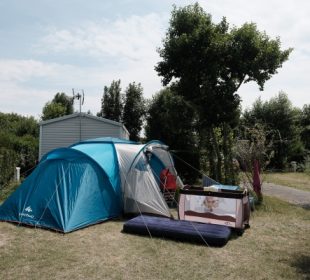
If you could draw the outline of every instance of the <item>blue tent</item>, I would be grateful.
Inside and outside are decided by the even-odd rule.
[[[0,220],[26,224],[33,226],[49,228],[63,232],[68,232],[118,216],[123,212],[142,212],[169,216],[169,210],[159,190],[156,178],[159,170],[153,170],[151,166],[159,168],[166,167],[172,162],[165,145],[159,142],[152,142],[145,145],[138,144],[130,141],[112,138],[101,138],[78,143],[68,148],[60,148],[52,151],[45,155],[32,173],[10,197],[0,206]],[[153,158],[146,155],[146,150],[153,151]]]

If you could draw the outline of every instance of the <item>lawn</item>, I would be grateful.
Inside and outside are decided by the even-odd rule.
[[[309,191],[310,191],[310,175],[306,173],[302,173],[296,172],[295,173],[291,172],[289,173],[266,173],[264,176],[264,181],[266,182],[273,183],[278,185],[282,185],[302,190]]]
[[[226,246],[221,248],[212,248],[207,246],[125,234],[121,232],[123,224],[122,220],[110,221],[64,235],[46,230],[17,226],[7,223],[0,223],[0,279],[310,279],[310,211],[270,197],[265,197],[263,205],[253,213],[250,227],[241,237],[233,236]]]

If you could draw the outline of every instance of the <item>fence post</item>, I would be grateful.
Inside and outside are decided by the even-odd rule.
[[[16,167],[15,178],[15,179],[19,184],[20,180],[20,170],[21,168],[20,167]]]

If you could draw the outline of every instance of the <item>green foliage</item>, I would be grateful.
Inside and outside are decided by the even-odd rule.
[[[42,115],[41,117],[43,121],[59,117],[66,115],[72,114],[74,110],[73,109],[73,98],[68,96],[64,93],[57,93],[54,97],[52,101],[46,103],[42,111]]]
[[[158,51],[162,59],[155,68],[161,77],[165,86],[174,78],[179,79],[179,84],[185,89],[181,93],[198,107],[214,102],[220,104],[228,98],[226,106],[231,105],[231,109],[220,112],[225,115],[238,106],[240,101],[238,96],[232,96],[244,82],[255,81],[262,90],[264,84],[288,58],[291,49],[281,51],[279,38],[272,40],[263,32],[258,31],[256,25],[252,23],[246,23],[239,28],[235,27],[230,30],[225,18],[218,24],[212,23],[211,15],[205,13],[199,5],[195,4],[182,8],[174,8],[168,31],[165,39],[163,48]],[[219,116],[218,122],[230,120],[231,116]],[[212,115],[218,111],[211,110]],[[213,124],[217,119],[212,119]]]
[[[14,134],[18,136],[22,136],[28,134],[35,136],[33,137],[38,137],[39,132],[38,123],[32,116],[30,117],[24,117],[17,114],[13,113],[8,114],[0,112],[0,123],[1,131],[4,132],[8,132]]]
[[[282,50],[279,38],[273,39],[269,38],[265,32],[260,32],[254,23],[246,23],[240,27],[230,28],[225,18],[218,24],[213,23],[211,15],[207,13],[196,3],[182,8],[174,8],[171,15],[170,26],[166,34],[163,45],[159,52],[162,59],[155,68],[162,79],[164,86],[172,82],[177,94],[184,97],[185,101],[189,103],[195,112],[200,139],[200,142],[205,144],[207,149],[212,149],[209,154],[210,166],[216,166],[215,171],[216,179],[221,180],[222,162],[227,165],[231,157],[232,141],[228,141],[233,130],[238,124],[240,113],[240,98],[236,92],[243,83],[252,81],[256,82],[262,91],[265,82],[271,78],[288,58],[292,49]],[[226,139],[217,139],[215,131],[219,130],[220,135]],[[219,140],[224,144],[219,145]]]
[[[241,121],[247,126],[252,126],[252,124],[257,123],[261,124],[264,126],[268,136],[268,139],[273,141],[274,156],[270,165],[271,168],[284,169],[288,162],[293,161],[302,161],[305,155],[305,151],[303,143],[301,140],[301,132],[300,121],[301,113],[299,109],[293,107],[291,102],[284,92],[280,92],[276,97],[272,98],[268,101],[264,102],[260,99],[255,102],[250,110],[246,110]]]
[[[32,117],[25,117],[15,114],[8,114],[0,113],[0,124],[2,128],[0,134],[0,189],[12,179],[16,166],[21,167],[21,171],[22,173],[32,168],[36,163],[38,156],[38,122]]]
[[[162,141],[170,147],[178,157],[176,159],[176,165],[177,169],[183,178],[188,182],[195,182],[195,180],[199,175],[198,173],[178,159],[181,158],[192,165],[197,169],[199,169],[199,157],[198,148],[196,144],[197,140],[193,129],[194,123],[194,112],[190,105],[180,96],[176,95],[170,88],[165,88],[155,95],[150,102],[148,110],[147,123],[145,130],[146,136],[148,140],[156,139]]]
[[[124,96],[121,92],[121,80],[113,80],[110,86],[105,86],[103,96],[101,100],[101,110],[97,114],[97,116],[102,117],[119,122],[122,121],[127,129],[130,135],[130,139],[134,141],[139,141],[139,134],[141,130],[146,109],[145,101],[143,97],[143,89],[140,83],[138,85],[134,82],[129,84],[126,90]]]
[[[115,81],[113,80],[110,86],[111,87],[106,86],[104,87],[104,91],[103,96],[101,100],[102,104],[101,105],[101,111],[97,113],[97,116],[102,117],[119,122],[122,118],[123,104],[122,102],[121,89],[120,85],[121,81],[119,80]]]
[[[242,126],[239,131],[239,135],[237,140],[234,146],[234,155],[238,162],[240,169],[240,178],[244,186],[246,186],[248,190],[256,191],[257,198],[259,203],[262,202],[263,197],[261,191],[261,186],[263,182],[263,178],[261,175],[259,180],[260,184],[254,188],[254,184],[258,184],[258,182],[254,180],[253,176],[255,167],[254,166],[255,161],[257,161],[259,165],[260,172],[264,171],[273,156],[272,143],[267,139],[266,130],[261,124],[257,124],[249,127]]]
[[[130,140],[139,141],[139,134],[141,130],[143,122],[143,118],[145,114],[146,110],[145,101],[143,98],[143,89],[140,83],[136,84],[134,82],[129,84],[126,90],[125,94],[125,98],[123,114],[123,122],[125,126],[130,134]]]
[[[54,103],[62,104],[65,108],[66,109],[65,114],[67,115],[72,114],[74,110],[73,105],[73,97],[70,97],[66,95],[66,94],[62,92],[63,93],[57,93],[54,97],[52,101]]]
[[[39,134],[39,129],[38,122],[31,116],[32,117],[25,118],[21,118],[19,122],[17,124],[15,129],[15,134],[20,137],[27,135],[30,135],[36,138],[38,138]]]
[[[0,176],[0,190],[2,189],[4,185],[8,183],[12,178],[14,174],[15,166],[17,166],[18,160],[18,155],[14,150],[6,148],[1,146],[0,149],[0,171],[1,169]]]
[[[59,117],[66,115],[66,109],[62,104],[58,103],[48,102],[44,107],[42,113],[42,117],[41,117],[43,121]]]
[[[194,118],[194,112],[191,106],[188,105],[181,96],[176,95],[170,88],[165,88],[155,95],[150,102],[148,110],[147,123],[145,130],[146,136],[148,140],[156,139],[161,140],[171,147],[172,144],[174,148],[179,148],[191,146],[195,145],[195,137],[193,132]]]
[[[302,110],[300,123],[301,125],[301,139],[305,147],[308,151],[309,154],[310,152],[310,104],[306,105],[305,104]]]

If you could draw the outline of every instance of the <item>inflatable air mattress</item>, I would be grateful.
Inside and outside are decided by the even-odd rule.
[[[230,237],[231,233],[231,229],[225,226],[220,225],[208,224],[204,224],[195,222],[180,220],[173,220],[168,218],[143,215],[140,215],[126,222],[123,227],[123,232],[144,235],[149,235],[149,231],[152,236],[168,238],[182,241],[186,241],[198,243],[206,243],[211,246],[224,246],[228,241]]]

